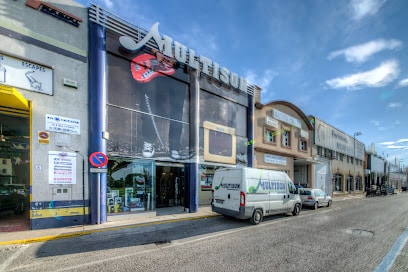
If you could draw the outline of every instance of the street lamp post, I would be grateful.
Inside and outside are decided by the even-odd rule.
[[[354,143],[354,163],[353,161],[354,167],[353,184],[353,194],[355,194],[356,186],[356,161],[357,163],[356,156],[356,136],[359,136],[363,134],[360,132],[355,132],[353,137]]]

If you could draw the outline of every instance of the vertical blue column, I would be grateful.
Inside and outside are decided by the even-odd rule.
[[[189,182],[188,189],[189,201],[188,205],[189,211],[190,213],[194,213],[198,211],[198,179],[197,181],[198,175],[198,164],[196,163],[191,163],[187,166],[189,167],[188,184]]]
[[[97,151],[102,152],[106,154],[106,143],[101,134],[105,130],[106,122],[106,67],[105,28],[95,23],[89,22],[89,74],[88,78],[89,82],[89,146],[88,155]],[[106,173],[89,173],[90,205],[90,223],[93,224],[106,222]],[[98,197],[100,197],[100,222],[97,222],[98,216],[97,211]],[[99,179],[100,174],[100,192],[97,191]]]
[[[253,143],[254,139],[254,96],[248,94],[248,98],[247,119],[247,133],[248,141],[253,144],[251,144],[247,145],[247,151],[248,167],[253,167],[254,153],[254,147]]]

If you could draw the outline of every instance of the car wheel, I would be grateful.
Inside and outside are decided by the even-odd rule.
[[[24,213],[25,209],[25,200],[22,199],[18,201],[17,204],[15,211],[15,214],[20,214]]]
[[[300,212],[301,208],[299,204],[296,204],[293,210],[292,214],[293,216],[297,216]]]
[[[251,218],[250,221],[251,224],[256,225],[260,223],[261,221],[262,223],[263,216],[262,211],[259,209],[255,209]]]
[[[330,207],[332,204],[332,200],[329,200],[327,204],[327,207]]]
[[[313,206],[313,208],[315,211],[318,207],[318,202],[315,202]]]

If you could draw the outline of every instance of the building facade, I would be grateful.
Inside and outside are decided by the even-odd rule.
[[[355,138],[361,133],[355,133],[352,137],[321,120],[313,116],[310,116],[310,120],[314,123],[314,144],[312,154],[314,159],[320,164],[327,165],[327,170],[331,172],[331,177],[330,192],[334,195],[340,195],[350,193],[363,193],[364,191],[363,177],[365,172],[363,166],[365,150],[365,145]],[[319,170],[314,173],[317,175]]]
[[[263,105],[258,102],[256,104],[254,133],[255,137],[249,144],[254,146],[255,155],[253,164],[255,168],[270,169],[284,171],[289,175],[296,185],[300,185],[306,187],[314,187],[312,171],[313,167],[312,158],[313,130],[313,126],[309,121],[308,117],[296,106],[286,101],[274,101]]]
[[[196,212],[199,204],[211,204],[211,194],[212,175],[218,167],[252,166],[252,147],[247,144],[252,138],[253,93],[256,87],[250,84],[242,77],[204,56],[198,55],[195,51],[165,35],[160,35],[157,22],[148,31],[128,23],[93,4],[89,10],[89,60],[90,66],[89,75],[90,123],[89,152],[103,152],[110,158],[105,173],[90,173],[91,223],[105,222],[108,216],[116,216],[137,213],[154,212],[157,208],[173,206],[183,206],[190,212]]]
[[[63,0],[53,4],[48,1],[15,1],[1,0],[0,27],[0,139],[0,159],[2,163],[1,184],[22,184],[29,188],[27,206],[28,214],[24,218],[32,229],[50,228],[84,223],[88,212],[88,185],[85,173],[88,135],[88,94],[87,31],[88,27],[86,10],[73,1]]]

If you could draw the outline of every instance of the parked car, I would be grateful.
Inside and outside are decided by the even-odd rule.
[[[306,206],[311,207],[314,209],[316,209],[321,206],[326,206],[328,207],[332,205],[332,198],[320,189],[302,188],[299,191],[300,197],[302,202],[302,206]]]
[[[15,212],[17,214],[21,214],[25,211],[26,199],[23,195],[18,193],[11,190],[7,186],[1,185],[0,186],[0,210],[1,212],[5,211],[9,211],[11,210]]]
[[[395,189],[394,185],[383,185],[382,188],[383,192],[384,190],[386,194],[395,194]]]
[[[5,186],[7,187],[12,191],[20,194],[25,196],[27,198],[29,194],[29,190],[27,185],[25,184],[9,184]]]

